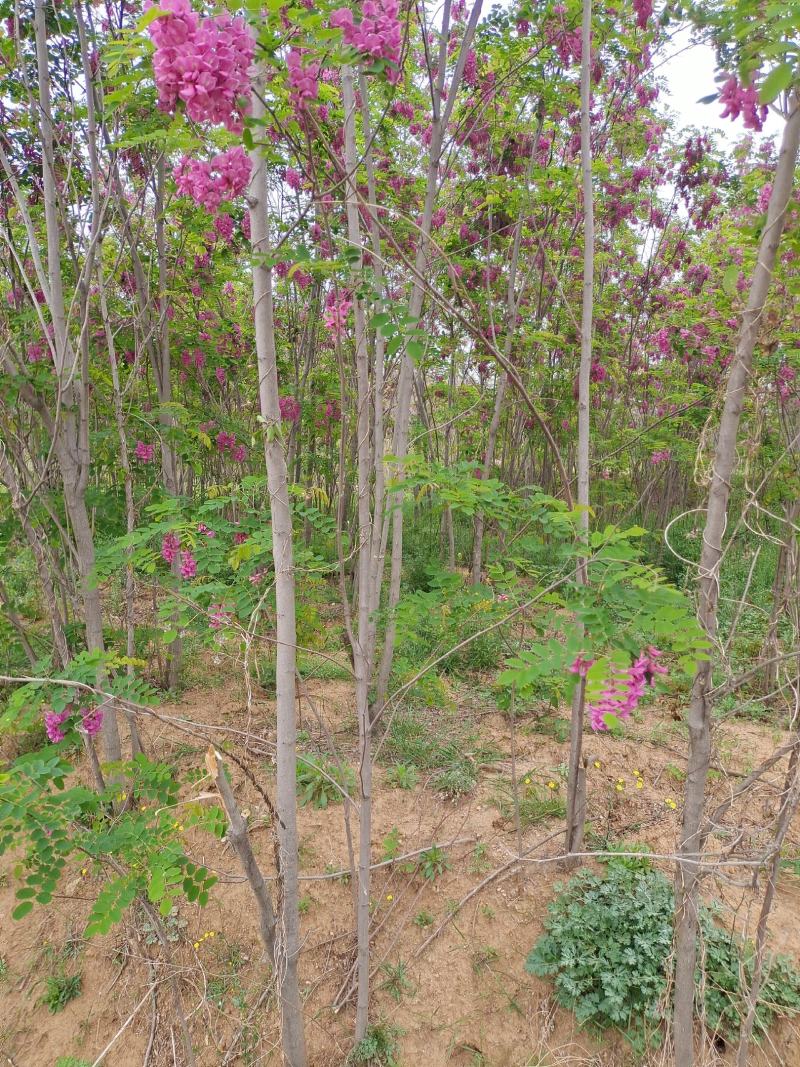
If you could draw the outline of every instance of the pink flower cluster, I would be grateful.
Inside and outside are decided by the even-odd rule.
[[[732,75],[726,81],[720,93],[719,98],[724,107],[721,117],[730,119],[734,121],[742,115],[745,128],[755,131],[761,131],[769,109],[764,105],[759,105],[758,98],[758,91],[753,80],[749,86],[745,87],[740,84],[736,77]]]
[[[149,463],[153,461],[155,454],[155,448],[152,444],[148,444],[140,440],[137,440],[134,452],[137,459],[145,463]]]
[[[61,712],[56,712],[51,709],[44,713],[45,730],[48,738],[54,744],[64,740],[66,733],[62,726],[72,716],[76,709],[69,703]],[[99,707],[91,708],[82,707],[77,709],[81,717],[81,728],[91,737],[95,737],[101,730],[104,717],[103,709]]]
[[[232,459],[236,462],[243,462],[247,456],[247,451],[244,445],[236,444],[236,435],[225,431],[220,431],[216,437],[216,443],[218,451],[222,453],[229,451]]]
[[[150,23],[149,32],[156,47],[153,64],[160,109],[173,112],[179,100],[184,102],[188,117],[197,122],[223,123],[231,132],[240,132],[249,92],[249,72],[253,60],[255,43],[242,18],[234,18],[228,13],[202,18],[192,10],[189,0],[160,0],[158,6],[167,13]],[[145,9],[154,5],[148,0]]]
[[[69,705],[59,713],[52,710],[45,711],[44,716],[44,721],[45,729],[48,739],[54,744],[64,740],[65,732],[62,728],[64,722],[69,718],[72,713],[73,708]]]
[[[175,534],[170,532],[164,536],[162,540],[161,553],[163,559],[170,565],[177,559],[180,548],[180,542],[178,538]]]
[[[664,449],[662,450],[658,450],[653,452],[650,459],[651,464],[656,465],[668,461],[671,457],[671,449]]]
[[[197,565],[190,549],[180,551],[181,560],[179,570],[180,576],[186,580],[194,578],[197,572]]]
[[[334,291],[330,291],[326,298],[326,307],[322,317],[326,327],[336,337],[340,337],[346,328],[347,318],[352,305],[352,300],[349,293],[338,294]]]
[[[206,161],[193,160],[184,155],[173,171],[179,193],[193,199],[197,204],[205,208],[214,215],[222,202],[240,195],[246,190],[250,178],[251,164],[249,157],[241,146],[237,146]]]
[[[361,20],[357,25],[354,21],[353,14],[349,8],[340,8],[331,13],[330,26],[343,29],[345,43],[351,47],[375,60],[386,60],[396,65],[400,62],[402,35],[399,15],[400,11],[400,0],[363,0],[361,7]],[[387,70],[387,79],[394,84],[398,82],[400,77],[400,70],[396,66]]]
[[[219,630],[230,624],[232,614],[222,603],[210,604],[209,611],[209,627],[214,630]]]
[[[591,727],[597,731],[607,730],[609,726],[606,720],[608,716],[618,719],[627,720],[636,708],[648,684],[654,685],[656,675],[664,675],[668,671],[658,661],[662,653],[651,645],[647,650],[641,653],[632,666],[620,672],[607,683],[596,702],[588,705]],[[578,657],[569,670],[575,673],[585,676],[593,661]]]
[[[633,0],[633,7],[637,17],[637,24],[640,29],[645,29],[648,21],[653,11],[653,0]]]
[[[299,402],[294,396],[283,396],[279,398],[279,407],[281,418],[285,421],[296,423],[300,421],[301,408]]]
[[[97,736],[101,730],[104,718],[104,710],[98,706],[92,709],[81,708],[82,722],[82,726],[86,733],[91,737]]]
[[[309,102],[317,99],[320,64],[314,61],[304,66],[303,59],[303,50],[292,47],[287,58],[288,80],[291,100],[295,108],[299,111],[305,110]]]

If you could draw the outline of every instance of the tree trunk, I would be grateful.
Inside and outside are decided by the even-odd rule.
[[[699,595],[698,618],[712,643],[716,643],[719,570],[733,471],[736,464],[738,431],[760,324],[785,223],[787,207],[791,197],[800,136],[800,107],[795,99],[785,127],[765,226],[760,241],[747,303],[726,388],[715,453],[699,567]],[[712,673],[710,660],[699,662],[693,683],[688,717],[689,749],[675,898],[675,998],[673,1027],[676,1067],[691,1067],[694,1058],[693,1015],[700,860],[704,841],[702,822],[711,749]]]
[[[284,957],[279,962],[283,1057],[287,1067],[304,1067],[307,1061],[303,1023],[303,1012],[298,983],[299,923],[298,842],[296,812],[296,765],[295,678],[296,654],[295,589],[293,562],[292,527],[285,454],[283,450],[275,344],[271,269],[263,262],[270,255],[266,166],[258,146],[251,153],[252,175],[249,193],[253,264],[254,312],[260,408],[264,426],[265,455],[271,515],[276,605],[276,638],[277,789],[278,833],[283,881],[282,887],[280,945]],[[265,115],[259,86],[252,96],[252,116],[258,123]]]
[[[580,509],[578,523],[580,538],[588,553],[589,513],[590,391],[594,282],[594,236],[593,169],[591,138],[591,42],[592,0],[584,0],[582,26],[581,96],[581,146],[584,229],[583,281],[580,360],[578,388],[577,504]],[[567,798],[566,853],[575,853],[581,851],[585,822],[585,769],[582,752],[585,700],[585,678],[575,689],[571,713],[570,747]],[[588,580],[586,556],[577,562],[576,575],[578,583],[585,585]]]

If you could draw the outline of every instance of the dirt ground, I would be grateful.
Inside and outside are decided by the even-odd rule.
[[[497,792],[510,773],[509,722],[474,690],[452,689],[452,709],[434,714],[465,718],[499,757],[481,768],[479,786],[472,795],[453,801],[438,794],[423,774],[413,791],[390,788],[379,762],[374,804],[373,854],[379,863],[389,834],[401,854],[437,844],[447,852],[448,868],[432,882],[396,863],[377,868],[373,884],[374,966],[372,1019],[399,1028],[400,1063],[407,1067],[621,1065],[635,1062],[624,1040],[595,1041],[552,1001],[552,986],[525,973],[523,962],[538,936],[562,869],[555,859],[561,847],[561,818],[549,818],[523,830],[523,848],[529,859],[520,873],[507,870],[478,888],[515,856],[514,825],[498,810]],[[176,973],[200,1067],[279,1062],[277,1017],[248,888],[229,848],[193,831],[186,833],[186,851],[221,876],[205,909],[183,902],[173,926],[172,960],[168,962],[131,914],[111,933],[84,943],[80,933],[97,887],[90,872],[71,871],[55,904],[12,922],[15,880],[12,860],[0,869],[0,952],[8,970],[0,982],[0,1062],[18,1067],[54,1067],[59,1057],[73,1056],[92,1063],[127,1022],[103,1061],[109,1067],[184,1064],[168,976]],[[348,866],[342,804],[299,810],[303,947],[300,967],[311,1063],[318,1067],[343,1065],[352,1042],[353,1010],[349,1002],[335,1012],[353,960],[351,886],[335,873]],[[664,700],[645,709],[620,738],[587,734],[590,847],[607,837],[643,842],[657,853],[671,853],[679,824],[686,740],[675,710]],[[230,680],[189,690],[179,703],[158,708],[160,714],[190,721],[252,731],[265,742],[251,749],[250,764],[269,790],[275,785],[267,751],[274,732],[274,707],[257,688],[249,708],[241,684]],[[712,791],[719,801],[784,739],[771,727],[738,722],[718,726]],[[519,774],[562,794],[567,743],[542,732],[524,715],[516,729]],[[760,898],[743,869],[727,868],[705,886],[706,894],[724,900],[728,924],[745,934],[754,930]],[[352,690],[346,681],[309,682],[309,694],[347,756],[353,753],[355,721]],[[788,872],[781,880],[771,920],[771,946],[800,962],[800,880]],[[202,766],[205,741],[150,718],[144,729],[148,750],[186,770]],[[740,828],[747,843],[758,843],[773,817],[782,764],[725,821]],[[262,798],[234,767],[234,793],[248,817],[254,848],[265,871],[272,873],[272,838]],[[780,1023],[752,1058],[752,1065],[800,1065],[800,1032],[794,1023]],[[83,975],[81,994],[55,1015],[41,1002],[46,977],[58,969]],[[308,751],[323,736],[306,700],[299,707]],[[732,1064],[731,1050],[707,1050],[707,1063]],[[385,968],[406,964],[400,987]],[[788,850],[800,851],[796,826]],[[429,926],[413,920],[423,912],[433,919]]]

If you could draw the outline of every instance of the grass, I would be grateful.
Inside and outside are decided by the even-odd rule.
[[[41,1002],[46,1005],[51,1013],[57,1013],[64,1009],[69,1003],[80,995],[82,987],[82,975],[79,973],[75,975],[68,975],[61,973],[46,977],[46,989]]]
[[[566,814],[566,804],[555,779],[548,779],[548,784],[542,786],[534,780],[531,773],[523,776],[518,785],[520,823],[523,829],[553,818],[564,818]],[[514,816],[514,804],[512,787],[510,781],[502,781],[497,784],[495,801],[504,819],[511,820]]]
[[[348,1056],[346,1063],[348,1067],[400,1067],[398,1056],[398,1037],[402,1035],[402,1031],[388,1023],[382,1022],[368,1027],[366,1034],[356,1045]]]
[[[396,964],[386,963],[381,967],[382,973],[386,976],[384,981],[378,988],[387,992],[398,1004],[404,995],[413,995],[415,988],[408,976],[407,966],[405,962],[399,960]]]

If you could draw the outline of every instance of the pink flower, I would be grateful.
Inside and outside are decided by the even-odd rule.
[[[192,199],[211,213],[215,213],[223,201],[231,200],[245,192],[250,178],[251,162],[241,145],[214,156],[210,161],[196,161],[184,155],[173,171],[179,193]]]
[[[248,538],[248,534],[243,532],[236,532],[233,537],[233,541],[234,545],[240,545],[245,543]]]
[[[179,100],[183,101],[188,116],[195,122],[223,123],[232,132],[240,132],[250,86],[250,68],[253,60],[255,43],[243,19],[233,17],[227,13],[209,17],[201,17],[193,11],[188,0],[160,0],[159,7],[168,13],[150,23],[149,32],[155,46],[153,66],[159,98],[159,108],[168,112],[174,111]],[[145,9],[153,6],[148,0]]]
[[[197,570],[197,564],[190,550],[184,550],[180,552],[181,559],[179,571],[181,577],[186,580],[195,578]]]
[[[648,21],[653,11],[653,0],[633,0],[633,6],[634,10],[637,15],[637,24],[640,29],[645,29]]]
[[[211,604],[209,608],[209,625],[211,629],[218,630],[230,624],[232,613],[224,607],[222,603],[216,604]]]
[[[213,223],[214,229],[219,236],[228,243],[232,243],[234,228],[233,219],[227,214],[216,215]],[[231,283],[229,282],[224,284],[226,284],[232,288]]]
[[[296,191],[300,191],[302,187],[302,177],[298,171],[293,168],[286,168],[284,172],[284,180],[290,188]]]
[[[214,538],[216,535],[214,530],[210,528],[205,524],[201,522],[199,523],[197,528],[199,533],[204,534],[208,538]]]
[[[730,76],[726,81],[719,95],[719,100],[724,106],[724,110],[721,115],[722,118],[729,118],[734,121],[742,115],[745,128],[755,131],[761,131],[768,112],[767,106],[758,104],[758,91],[753,80],[749,86],[745,87],[740,84],[735,76]]]
[[[155,454],[155,447],[151,444],[147,444],[138,439],[134,451],[136,458],[142,462],[149,463],[153,461]]]
[[[101,730],[104,718],[104,712],[102,708],[97,707],[92,709],[86,708],[81,708],[82,726],[86,733],[91,737],[95,737]]]
[[[163,559],[170,565],[177,559],[180,547],[180,542],[178,538],[174,533],[170,532],[164,536],[162,540],[161,553]]]
[[[400,80],[400,72],[396,65],[400,62],[402,39],[399,0],[363,0],[360,6],[361,21],[356,25],[350,8],[339,8],[332,13],[329,25],[342,29],[346,44],[374,60],[383,59],[396,66],[387,70],[387,78],[393,84]]]
[[[64,740],[65,733],[61,728],[63,724],[69,717],[72,711],[71,704],[58,713],[51,709],[44,713],[44,723],[47,736],[51,743],[57,743]]]
[[[281,417],[284,421],[294,422],[295,423],[299,422],[301,411],[300,405],[294,396],[284,396],[279,398],[279,406]]]
[[[608,718],[627,720],[636,708],[648,684],[654,686],[656,676],[667,674],[667,669],[657,661],[663,653],[650,645],[634,662],[632,666],[615,674],[602,691],[599,699],[588,706],[591,726],[596,732],[609,729]]]
[[[323,316],[323,321],[327,329],[331,331],[335,337],[340,337],[346,328],[347,317],[352,306],[352,301],[348,293],[342,293],[338,297],[335,291],[330,291],[326,299],[326,306]]]
[[[221,430],[216,436],[216,444],[219,452],[223,452],[228,449],[233,449],[235,445],[236,441],[235,435]]]
[[[240,463],[244,462],[247,456],[247,450],[244,445],[239,444],[231,449],[231,457],[234,462]]]
[[[224,368],[218,366],[215,370],[215,375],[220,386],[224,386],[227,377],[226,372]]]
[[[44,347],[38,343],[33,342],[28,344],[26,352],[28,362],[32,364],[40,362],[44,355]]]
[[[303,64],[303,50],[294,47],[290,50],[287,60],[288,80],[291,100],[296,110],[303,111],[310,101],[316,100],[318,95],[318,82],[321,65],[317,62],[312,62],[306,65]]]

